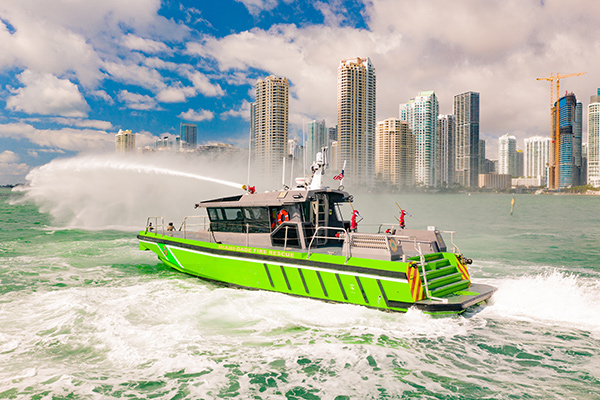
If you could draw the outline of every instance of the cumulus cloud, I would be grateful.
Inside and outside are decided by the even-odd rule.
[[[20,140],[25,139],[32,143],[45,148],[50,148],[54,152],[60,151],[91,152],[105,151],[114,149],[115,143],[114,135],[103,131],[88,129],[63,128],[59,129],[38,129],[29,124],[21,123],[10,123],[8,124],[0,124],[0,137],[5,137]],[[34,151],[40,152],[45,151],[42,149],[38,149]]]
[[[123,43],[126,47],[130,49],[152,54],[155,53],[162,53],[169,52],[168,46],[164,43],[153,40],[140,37],[136,35],[131,34],[127,34],[123,39]]]
[[[166,87],[163,78],[159,72],[154,69],[148,68],[144,66],[133,63],[111,62],[105,62],[103,66],[105,70],[113,79],[127,84],[139,86],[152,90],[159,90]]]
[[[340,59],[357,56],[370,57],[376,69],[377,81],[377,118],[398,117],[398,106],[424,90],[434,90],[438,96],[441,113],[453,113],[453,96],[470,90],[481,93],[481,132],[483,138],[495,138],[507,132],[522,138],[539,134],[546,135],[549,130],[549,84],[536,81],[536,77],[557,73],[588,71],[586,76],[561,82],[561,88],[575,92],[585,105],[589,94],[594,94],[600,78],[597,66],[600,62],[600,43],[595,39],[600,32],[597,21],[600,17],[600,9],[583,0],[576,0],[565,8],[558,0],[538,1],[509,0],[484,4],[477,0],[446,2],[395,0],[374,0],[365,3],[363,15],[368,26],[364,29],[341,25],[341,12],[335,4],[314,3],[326,18],[326,24],[301,26],[281,24],[265,29],[256,28],[219,38],[206,36],[200,41],[188,43],[188,53],[216,61],[221,71],[236,76],[236,81],[244,86],[250,80],[273,74],[286,77],[291,81],[290,120],[298,129],[309,118],[325,118],[329,126],[336,122],[336,89],[337,69]],[[274,9],[278,2],[244,1],[245,6],[254,14]]]
[[[5,152],[0,153],[0,163],[13,163],[19,161],[19,159],[18,155],[14,153],[15,152],[8,150],[3,151]]]
[[[150,96],[133,93],[126,90],[122,90],[118,96],[120,101],[124,102],[128,108],[138,110],[149,110],[157,108],[157,103],[155,99]]]
[[[19,80],[24,86],[24,87],[11,90],[12,96],[7,99],[7,108],[16,111],[21,111],[30,114],[55,115],[70,117],[83,117],[87,115],[89,107],[79,90],[79,88],[68,79],[60,79],[50,74],[37,72],[26,70],[18,76]]]
[[[50,118],[47,120],[57,124],[85,128],[91,128],[101,130],[109,130],[113,128],[112,123],[108,121],[96,120],[85,119],[77,118],[63,118],[57,117],[55,118]]]
[[[149,52],[153,50],[162,52],[163,48],[157,39],[180,40],[188,35],[189,29],[163,17],[158,14],[162,2],[155,0],[111,1],[54,1],[50,7],[46,0],[31,0],[26,3],[19,1],[4,1],[0,6],[1,17],[13,28],[9,30],[5,24],[0,24],[0,67],[19,67],[60,76],[72,70],[81,84],[87,87],[93,87],[104,79],[103,61],[116,55],[119,45],[128,49]]]
[[[193,121],[198,122],[206,120],[210,120],[214,118],[214,112],[207,110],[201,110],[197,111],[190,109],[186,112],[182,112],[178,117],[183,120],[188,121]]]
[[[255,16],[259,15],[261,12],[273,10],[278,4],[280,0],[235,0],[245,5],[249,13]]]
[[[11,184],[25,183],[25,177],[29,171],[30,167],[23,163],[10,163],[0,162],[0,184],[4,185]]]
[[[245,119],[248,120],[250,119],[250,104],[248,101],[244,100],[240,106],[236,109],[232,109],[225,112],[221,113],[221,119],[225,119],[229,117],[240,117]]]
[[[102,99],[111,105],[114,104],[114,100],[112,98],[106,91],[102,90],[96,90],[91,92],[91,95],[94,97]]]

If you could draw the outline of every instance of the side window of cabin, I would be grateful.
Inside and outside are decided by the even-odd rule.
[[[243,213],[241,208],[208,208],[208,212],[211,223],[211,228],[213,231],[228,232],[241,232],[245,231]]]
[[[250,207],[248,208],[244,208],[244,217],[250,233],[270,233],[269,215],[267,207]]]

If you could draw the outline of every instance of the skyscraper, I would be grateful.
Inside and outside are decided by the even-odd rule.
[[[361,184],[372,184],[374,175],[375,128],[376,122],[376,79],[375,70],[369,58],[355,57],[341,60],[338,69],[337,98],[337,112],[338,142],[340,153],[338,162],[341,166],[346,161],[346,175],[350,183]]]
[[[197,125],[193,124],[185,123],[180,123],[180,136],[182,141],[185,142],[185,146],[194,150],[197,146]]]
[[[414,171],[415,141],[414,136],[408,127],[408,123],[395,118],[389,118],[385,120],[378,122],[376,131],[375,150],[375,168],[376,178],[384,183],[396,186],[405,187],[414,185]]]
[[[500,174],[508,174],[515,177],[517,172],[516,145],[516,137],[505,134],[499,138],[499,150],[498,171],[496,171]]]
[[[438,137],[437,123],[438,121],[439,107],[437,98],[434,91],[419,92],[419,95],[405,104],[400,104],[400,119],[407,122],[415,137],[416,143],[416,162],[415,176],[416,182],[430,187],[437,186],[439,181],[436,176]]]
[[[272,179],[281,175],[283,159],[287,154],[289,109],[289,83],[286,77],[270,76],[264,79],[259,79],[256,84],[256,101],[251,109],[252,115],[251,139],[252,157],[257,172],[264,175],[267,179]]]
[[[489,173],[484,171],[486,171],[486,144],[485,140],[480,139],[479,142],[479,172],[480,174],[485,173]]]
[[[455,181],[455,147],[454,143],[455,137],[455,120],[454,115],[438,115],[438,128],[440,141],[439,160],[440,169],[439,170],[439,181],[444,186],[451,186]]]
[[[589,184],[595,187],[600,187],[600,88],[599,88],[596,95],[590,97],[590,103],[588,106],[588,178],[587,180]]]
[[[552,139],[549,137],[544,137],[537,136],[533,137],[527,138],[524,141],[524,176],[527,178],[541,178],[543,183],[547,182],[547,175],[550,159],[551,145]]]
[[[564,188],[579,185],[582,165],[581,151],[582,139],[582,107],[581,103],[577,103],[574,93],[569,93],[559,99],[559,117],[558,154],[559,152],[558,166],[559,170],[558,175],[558,188]]]
[[[454,113],[456,120],[456,180],[460,185],[468,187],[478,187],[479,162],[479,93],[475,92],[465,92],[454,96]]]
[[[135,151],[135,134],[133,134],[131,130],[122,130],[120,129],[115,138],[116,142],[116,152],[121,153],[131,152]]]
[[[307,131],[305,152],[306,158],[306,165],[309,166],[315,161],[316,154],[321,151],[322,148],[329,145],[328,137],[328,133],[326,127],[325,120],[314,120],[309,122],[307,126]]]

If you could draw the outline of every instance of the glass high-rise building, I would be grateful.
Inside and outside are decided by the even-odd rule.
[[[197,146],[197,125],[193,124],[185,123],[180,123],[180,135],[181,139],[185,144],[188,148],[195,149]]]
[[[271,180],[281,176],[284,157],[288,155],[289,86],[288,78],[282,77],[270,76],[264,79],[259,79],[256,84],[256,101],[251,108],[252,115],[251,138],[251,151],[254,167],[259,174],[264,174],[265,178]]]
[[[479,161],[479,120],[480,94],[476,92],[466,92],[454,96],[454,111],[456,127],[456,181],[461,185],[467,187],[478,187]]]
[[[436,170],[438,157],[438,131],[437,127],[439,111],[439,106],[437,98],[434,91],[426,91],[418,93],[420,94],[405,104],[400,104],[400,120],[408,122],[410,128],[415,136],[416,144],[415,176],[416,182],[429,187],[433,187],[439,184],[439,178],[436,174]]]
[[[306,166],[309,167],[315,160],[316,154],[321,151],[323,147],[329,147],[328,133],[325,122],[325,120],[314,120],[308,123],[307,127],[306,146],[305,144]]]
[[[558,188],[565,188],[580,185],[580,181],[582,165],[581,149],[582,143],[582,107],[581,103],[577,103],[575,95],[572,92],[559,99],[559,120],[558,151],[559,155],[558,164]]]
[[[381,182],[387,184],[402,187],[414,186],[415,148],[415,138],[408,126],[408,123],[395,118],[389,118],[385,120],[378,122],[376,130],[375,151],[375,167],[376,179]]]
[[[451,186],[455,181],[455,120],[454,115],[438,115],[438,126],[440,147],[439,152],[439,180],[442,186]]]
[[[374,175],[375,130],[376,122],[376,80],[375,69],[369,58],[355,57],[341,60],[338,69],[337,96],[337,121],[339,154],[338,165],[342,166],[346,161],[346,177],[351,184],[372,184]]]
[[[498,162],[498,168],[497,172],[500,174],[508,174],[512,176],[512,177],[516,177],[517,173],[517,165],[516,142],[516,137],[506,134],[499,138],[499,144],[498,153],[499,157]]]
[[[600,88],[599,88],[596,95],[590,97],[590,103],[588,106],[588,139],[587,182],[594,187],[600,187]]]

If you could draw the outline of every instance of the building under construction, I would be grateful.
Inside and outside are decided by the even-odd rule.
[[[558,155],[557,165],[558,167],[558,180],[557,185],[559,189],[564,188],[581,185],[582,167],[582,104],[577,102],[576,97],[573,93],[567,93],[558,100],[558,135],[556,135],[556,125],[553,126],[553,137],[557,137]],[[555,103],[553,109],[553,120],[556,120],[556,112],[557,108]]]

